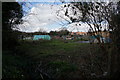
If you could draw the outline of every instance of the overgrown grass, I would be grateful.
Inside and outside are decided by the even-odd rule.
[[[71,79],[80,78],[84,76],[85,77],[89,75],[90,77],[90,74],[95,72],[99,74],[101,73],[100,67],[102,67],[103,71],[106,69],[105,64],[106,66],[106,62],[104,65],[102,64],[103,58],[102,51],[97,44],[91,45],[87,43],[81,43],[67,42],[67,43],[61,40],[51,40],[49,41],[43,40],[39,41],[20,41],[20,45],[16,47],[16,53],[17,54],[13,55],[15,53],[6,52],[8,53],[3,52],[3,66],[4,66],[3,70],[3,74],[5,78],[9,77],[16,78],[20,78],[18,77],[25,79],[29,77],[34,78],[40,78],[40,79],[44,78],[48,75],[55,79],[57,80],[57,78],[66,79]],[[98,65],[99,63],[100,65],[100,66]],[[36,73],[36,69],[37,71]],[[47,75],[45,75],[46,73]],[[43,72],[40,72],[41,71]],[[40,74],[42,75],[39,75]]]
[[[42,41],[38,42],[40,41],[30,42],[32,41],[28,42],[25,42],[19,46],[17,47],[18,51],[22,51],[18,53],[21,53],[19,54],[25,53],[30,56],[34,56],[40,58],[37,56],[45,56],[55,54],[66,53],[71,52],[72,54],[73,50],[76,50],[74,49],[78,50],[76,49],[77,45],[80,45],[76,43],[64,43],[63,41],[57,40],[52,40],[50,41]],[[85,44],[80,44],[83,45]]]
[[[21,79],[25,79],[30,78],[30,75],[32,75],[33,70],[34,72],[33,68],[35,67],[36,63],[34,62],[26,56],[27,57],[19,55],[15,55],[15,53],[10,51],[6,51],[8,52],[3,52],[3,58],[2,62],[3,60],[2,68],[3,66],[2,70],[3,76],[2,74],[3,79],[9,78],[13,79],[12,78],[16,79],[20,78]]]

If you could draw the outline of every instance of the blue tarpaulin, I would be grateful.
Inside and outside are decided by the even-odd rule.
[[[51,37],[48,35],[34,35],[33,40],[42,40],[40,39],[47,40],[51,40]]]

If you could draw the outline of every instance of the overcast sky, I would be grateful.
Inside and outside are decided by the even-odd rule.
[[[63,4],[59,2],[60,3],[56,2],[56,3],[51,2],[53,3],[49,2],[33,2],[27,3],[27,1],[25,5],[23,5],[23,11],[25,11],[26,12],[22,19],[23,19],[23,24],[18,25],[19,30],[25,32],[35,32],[41,30],[48,32],[58,30],[62,27],[67,27],[68,30],[74,32],[80,31],[81,32],[87,32],[89,28],[90,27],[86,24],[81,22],[82,23],[74,23],[69,25],[63,26],[61,24],[61,20],[64,23],[66,23],[66,21],[62,19],[57,16],[56,11],[60,10],[60,8]],[[61,12],[60,15],[67,19],[64,15],[64,12]],[[76,24],[82,24],[79,26],[80,25],[76,26]]]
[[[57,14],[56,15],[56,10],[57,12],[60,8],[62,4],[60,3],[55,4],[53,3],[48,3],[50,2],[46,3],[41,2],[37,3],[32,3],[31,1],[31,4],[27,3],[27,4],[23,6],[23,10],[27,12],[25,16],[21,19],[23,19],[23,24],[18,25],[20,31],[27,32],[34,32],[39,30],[40,29],[41,29],[48,32],[52,30],[52,31],[59,30],[59,28],[64,27],[68,27],[66,28],[70,31],[79,31],[77,30],[84,32],[88,30],[88,26],[84,25],[86,24],[81,23],[81,26],[75,26],[75,24],[68,25],[64,26],[60,25],[61,23],[61,21],[65,23],[67,22],[65,21],[64,20],[59,18],[59,20]],[[63,15],[62,12],[61,15]]]

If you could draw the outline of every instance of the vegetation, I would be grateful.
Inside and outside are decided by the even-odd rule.
[[[115,2],[116,8],[113,7],[113,3],[109,3],[107,6],[106,3],[100,3],[96,2],[95,4],[91,3],[82,3],[80,2],[76,3],[76,2],[68,4],[69,5],[64,5],[64,8],[67,7],[65,12],[65,16],[66,16],[70,19],[69,23],[73,23],[81,21],[85,22],[90,26],[92,25],[89,23],[93,23],[95,32],[97,31],[101,31],[101,22],[107,20],[109,25],[108,30],[112,29],[111,34],[112,32],[111,37],[113,41],[112,43],[102,44],[104,43],[96,44],[80,43],[76,43],[77,39],[76,41],[71,41],[56,40],[54,39],[49,41],[45,40],[35,41],[30,40],[26,41],[19,40],[19,39],[18,35],[23,33],[16,31],[12,29],[17,27],[14,25],[16,25],[22,22],[22,10],[21,5],[15,2],[16,3],[2,3],[3,10],[2,12],[3,24],[2,33],[3,39],[3,66],[2,73],[3,79],[12,78],[17,79],[15,78],[20,78],[24,80],[29,79],[36,79],[47,80],[52,79],[59,80],[57,79],[63,80],[63,79],[67,80],[80,79],[99,79],[103,78],[107,79],[112,78],[119,78],[119,74],[120,72],[119,68],[120,60],[119,56],[120,57],[119,53],[120,47],[119,41],[120,37],[118,34],[120,33],[119,21],[120,15],[120,2],[116,3]],[[70,32],[63,28],[61,31],[57,32],[51,31],[50,34],[53,35],[68,35],[69,33]],[[77,16],[77,18],[75,19],[69,15],[69,11],[68,9],[69,7],[73,7],[70,9],[74,9],[73,15]],[[78,16],[77,13],[77,9],[82,12],[82,17]],[[90,32],[92,30],[92,26],[91,28]],[[40,32],[36,33],[35,34],[40,34],[38,33]],[[45,31],[44,34],[46,34]],[[72,5],[74,6],[69,6]]]
[[[70,32],[64,27],[62,27],[62,29],[61,27],[59,31],[50,31],[50,35],[55,35],[59,36],[68,35]]]
[[[35,41],[37,42],[29,41],[20,41],[21,45],[17,46],[16,49],[16,54],[11,52],[3,52],[3,78],[13,78],[30,79],[28,78],[37,79],[47,79],[45,78],[53,79],[57,79],[55,80],[62,79],[73,79],[88,78],[92,78],[91,75],[92,74],[98,75],[102,75],[106,69],[107,62],[105,59],[107,57],[103,56],[105,57],[102,56],[106,54],[102,54],[102,51],[98,48],[94,48],[99,46],[97,45],[92,45],[85,43],[64,43],[64,42],[60,40],[56,40],[46,41],[42,40],[44,41]],[[104,59],[105,61],[103,62],[103,57]],[[92,53],[94,56],[91,55]],[[97,78],[97,76],[94,77]],[[102,61],[103,63],[101,63]],[[102,77],[104,77],[103,75]],[[91,51],[91,54],[90,53]]]
[[[22,9],[21,5],[20,5],[16,2],[9,2],[11,3],[7,2],[3,2],[2,5],[2,40],[4,45],[2,45],[3,49],[14,49],[14,48],[18,43],[17,42],[18,38],[18,34],[15,34],[15,31],[13,31],[13,28],[16,28],[16,25],[21,23],[23,21],[21,19],[23,15],[22,14]]]
[[[120,27],[119,23],[119,19],[118,21],[120,14],[120,2],[93,2],[95,1],[87,2],[83,2],[71,1],[73,2],[64,5],[61,10],[58,11],[58,16],[59,16],[65,20],[68,22],[68,24],[76,23],[76,26],[81,24],[79,23],[82,22],[83,22],[87,24],[88,26],[89,24],[90,30],[89,28],[89,33],[92,32],[91,36],[92,35],[101,34],[103,26],[102,24],[104,24],[102,23],[108,24],[104,26],[106,31],[110,32],[111,34],[110,38],[112,38],[113,42],[113,46],[109,45],[110,47],[108,50],[103,43],[104,42],[100,42],[100,37],[97,37],[98,42],[99,40],[100,47],[104,52],[104,53],[108,54],[108,71],[107,71],[109,75],[108,77],[111,78],[119,78],[120,71],[119,68],[120,66],[117,64],[120,64],[120,59],[119,61],[120,57],[119,52],[120,47],[118,46],[119,44],[119,40],[120,36],[116,36],[118,35],[120,31],[118,30],[120,30],[119,25]],[[66,18],[61,17],[60,13],[63,12],[64,10],[64,16],[65,16],[70,19],[68,19],[66,20]],[[65,3],[66,0],[61,1],[64,3]],[[69,13],[73,12],[72,13],[72,14]],[[92,33],[94,32],[95,34]]]

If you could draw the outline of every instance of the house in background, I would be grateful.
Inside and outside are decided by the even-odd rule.
[[[87,35],[87,32],[71,32],[71,35]]]
[[[88,37],[87,32],[71,32],[71,34],[69,34],[73,37],[75,38],[73,39],[86,39],[87,41]]]
[[[34,38],[32,37],[24,37],[23,40],[32,40]]]

